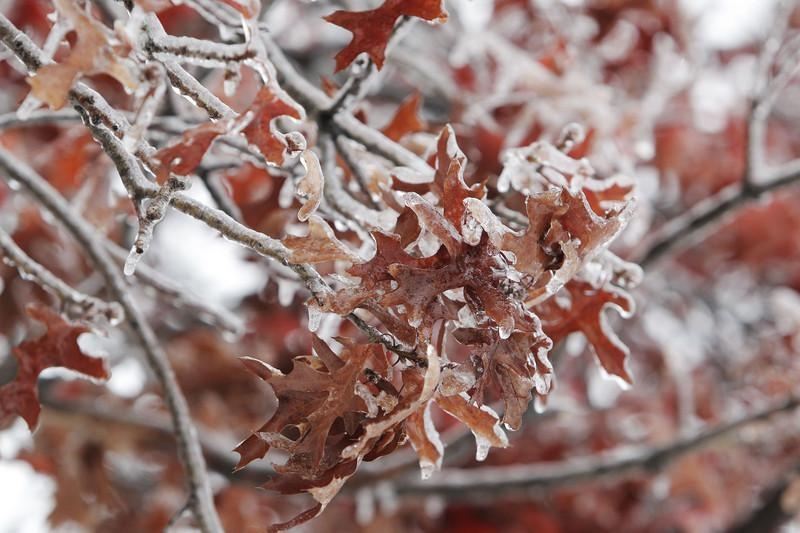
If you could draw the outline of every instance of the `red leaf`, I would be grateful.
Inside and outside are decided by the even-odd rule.
[[[541,397],[549,393],[552,380],[552,367],[547,355],[553,344],[550,339],[538,331],[532,334],[514,332],[507,340],[499,339],[494,332],[474,329],[461,329],[456,331],[455,336],[458,341],[466,345],[476,346],[476,361],[480,368],[477,374],[481,377],[476,385],[473,397],[479,404],[483,403],[484,390],[490,382],[498,387],[505,406],[503,422],[509,429],[516,430],[521,426],[522,418],[532,398],[532,391]]]
[[[604,369],[609,373],[620,378],[630,384],[632,379],[626,364],[629,350],[606,324],[602,314],[607,305],[616,308],[623,317],[629,317],[634,310],[634,302],[628,293],[609,284],[601,288],[596,288],[584,281],[573,279],[564,288],[571,298],[571,305],[564,307],[552,299],[536,307],[535,311],[541,318],[544,331],[555,342],[559,342],[572,332],[579,331],[583,333]]]
[[[319,475],[327,441],[337,419],[345,417],[352,413],[366,411],[362,401],[355,393],[356,384],[363,375],[364,367],[370,359],[382,357],[381,345],[363,345],[346,349],[343,353],[339,368],[329,368],[320,357],[295,357],[291,372],[285,374],[256,359],[243,357],[242,362],[252,371],[271,385],[278,399],[279,409],[275,414],[259,431],[260,437],[274,446],[289,452],[293,458],[286,468],[288,473],[301,475],[305,478],[314,478]],[[250,460],[250,451],[269,450],[248,438],[237,449],[242,455],[241,465],[246,464],[245,455]],[[281,433],[290,427],[299,430],[300,434],[295,440],[287,437]]]
[[[291,251],[290,260],[294,264],[307,263],[314,264],[339,260],[354,262],[359,260],[358,256],[337,239],[332,228],[321,218],[312,214],[308,220],[308,234],[304,236],[288,235],[282,239],[283,244]]]
[[[179,141],[157,151],[154,156],[162,164],[158,170],[158,181],[163,182],[171,172],[180,175],[186,175],[192,173],[199,165],[214,140],[225,131],[223,123],[205,123],[189,130],[184,133]]]
[[[256,146],[262,154],[268,161],[279,165],[283,164],[284,154],[287,145],[280,133],[275,131],[272,126],[273,119],[285,115],[298,119],[302,118],[300,111],[280,98],[268,86],[263,86],[257,94],[249,112],[253,114],[243,132],[248,141]],[[242,117],[248,117],[249,113],[245,113]]]
[[[420,131],[425,129],[428,125],[419,116],[419,111],[421,100],[421,96],[419,92],[415,92],[401,103],[391,120],[382,130],[383,134],[394,141],[398,141],[408,134]]]
[[[419,456],[419,463],[423,478],[427,478],[435,471],[440,469],[443,456],[444,446],[436,429],[431,419],[430,407],[432,403],[428,402],[425,407],[416,411],[407,418],[404,423],[404,429],[412,446]]]
[[[77,340],[80,335],[91,330],[87,327],[68,322],[54,311],[44,306],[31,304],[25,311],[33,319],[44,324],[47,329],[44,335],[34,340],[24,341],[12,351],[18,365],[16,376],[14,380],[0,387],[0,422],[6,422],[16,414],[25,419],[31,429],[36,426],[40,409],[38,398],[37,381],[39,374],[47,368],[56,367],[67,368],[98,379],[107,379],[109,375],[104,360],[85,355],[78,345]]]
[[[366,11],[354,12],[338,10],[324,19],[351,32],[353,37],[350,43],[336,55],[336,72],[346,68],[361,52],[367,53],[378,69],[382,68],[385,57],[385,51],[396,21],[400,16],[411,16],[438,23],[446,21],[448,15],[442,4],[442,0],[387,0],[378,8]]]

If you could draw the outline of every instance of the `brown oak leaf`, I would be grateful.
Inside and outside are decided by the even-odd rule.
[[[479,406],[472,402],[464,392],[460,394],[447,396],[437,394],[435,401],[439,407],[460,421],[471,430],[475,437],[477,450],[476,457],[478,461],[484,460],[490,447],[498,447],[503,448],[508,446],[508,438],[499,424],[500,421],[496,413],[486,406]]]
[[[304,236],[288,235],[282,239],[283,244],[291,251],[290,261],[297,264],[304,263],[309,263],[313,264],[330,261],[341,260],[349,261],[354,263],[359,261],[359,257],[336,238],[333,229],[321,218],[315,215],[311,215],[308,220],[308,234]]]
[[[472,398],[482,405],[486,387],[491,383],[499,389],[505,408],[502,421],[507,428],[517,430],[521,426],[522,418],[528,407],[534,391],[539,397],[544,397],[549,393],[552,383],[552,366],[547,355],[553,344],[549,338],[540,332],[531,334],[527,333],[515,332],[507,339],[500,339],[496,332],[490,330],[468,329],[458,329],[454,334],[456,339],[463,344],[477,347],[473,359],[478,379]]]
[[[200,164],[204,156],[216,138],[225,132],[225,124],[221,122],[215,123],[205,123],[186,131],[178,141],[160,149],[154,154],[154,158],[161,163],[157,171],[159,182],[163,182],[170,173],[185,175],[192,173]]]
[[[107,73],[129,89],[135,88],[137,84],[136,76],[128,65],[112,48],[110,32],[100,23],[92,17],[73,0],[54,0],[54,4],[60,15],[70,22],[77,35],[77,41],[64,62],[42,65],[28,81],[31,87],[33,95],[54,109],[60,109],[66,104],[69,91],[80,76],[84,74]]]
[[[365,368],[370,360],[385,357],[380,345],[358,345],[346,347],[340,358],[320,342],[316,342],[316,356],[295,357],[291,371],[287,375],[257,359],[246,357],[241,360],[249,370],[270,384],[278,400],[278,411],[254,434],[240,444],[236,449],[242,457],[237,468],[243,467],[248,461],[264,456],[272,446],[282,449],[290,454],[289,462],[283,467],[284,471],[312,479],[332,465],[321,465],[326,451],[326,443],[337,420],[347,423],[345,419],[367,411],[364,402],[356,393],[356,383],[363,378]],[[263,440],[265,444],[258,444],[257,439]],[[289,430],[290,436],[284,435]]]

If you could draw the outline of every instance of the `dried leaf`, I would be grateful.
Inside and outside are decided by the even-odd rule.
[[[460,342],[477,348],[475,360],[480,367],[477,373],[480,377],[473,396],[478,403],[482,403],[485,388],[491,383],[500,389],[505,408],[502,421],[507,428],[517,430],[532,398],[532,391],[541,396],[548,395],[552,384],[552,366],[547,355],[553,344],[549,338],[540,332],[534,334],[514,333],[507,339],[499,339],[494,332],[474,329],[463,329],[455,331],[455,338]]]
[[[476,440],[476,460],[481,461],[485,459],[490,447],[498,447],[503,448],[508,446],[508,438],[499,424],[499,418],[495,412],[486,406],[479,406],[471,402],[465,392],[457,395],[445,396],[438,393],[435,400],[438,406],[459,420],[473,432]]]
[[[80,76],[87,74],[105,73],[115,78],[126,88],[131,89],[137,87],[137,78],[128,65],[112,48],[110,32],[96,20],[91,17],[72,0],[54,0],[54,4],[60,15],[67,19],[77,33],[77,41],[67,58],[61,63],[42,65],[28,81],[34,96],[47,104],[53,109],[60,109],[66,104],[69,91]]]
[[[270,420],[259,429],[258,434],[265,441],[290,453],[290,459],[283,471],[313,479],[326,469],[321,463],[325,452],[325,446],[334,423],[350,414],[367,412],[363,401],[356,393],[356,384],[362,376],[369,360],[384,357],[380,345],[362,345],[345,348],[337,368],[328,368],[319,357],[296,357],[291,371],[288,375],[256,359],[244,358],[243,363],[255,374],[270,384],[278,399],[278,410]],[[253,441],[244,440],[242,451],[261,450]],[[288,428],[295,428],[299,433],[296,438],[289,438],[281,434]]]
[[[418,455],[422,478],[426,479],[441,468],[444,447],[442,443],[438,432],[433,424],[430,411],[431,404],[429,401],[424,407],[411,414],[404,422],[404,429],[412,446]]]
[[[563,288],[569,296],[569,304],[565,305],[556,299],[552,299],[536,307],[536,312],[542,319],[542,325],[545,333],[557,343],[571,333],[577,331],[583,333],[603,368],[610,374],[618,377],[628,384],[632,384],[632,378],[627,366],[628,349],[609,327],[603,314],[606,307],[615,308],[623,318],[631,317],[635,307],[634,301],[628,293],[609,284],[599,288],[579,279],[574,279]]]
[[[178,141],[158,150],[153,157],[161,163],[158,169],[158,181],[163,182],[171,172],[180,175],[187,175],[193,172],[200,164],[204,156],[216,138],[225,132],[225,124],[221,122],[215,123],[205,123],[186,131]]]
[[[305,150],[301,155],[301,161],[306,171],[305,176],[297,183],[297,195],[302,199],[303,203],[302,207],[298,211],[298,219],[305,222],[317,209],[320,205],[324,189],[324,177],[317,157],[311,150]]]

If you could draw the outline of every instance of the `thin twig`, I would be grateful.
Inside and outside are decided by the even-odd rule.
[[[334,142],[337,152],[350,170],[354,179],[362,193],[368,205],[375,210],[379,210],[382,208],[378,204],[376,199],[371,192],[367,183],[367,178],[364,174],[363,169],[351,152],[350,147],[346,146],[341,137],[335,136]]]
[[[215,533],[222,530],[214,505],[204,459],[188,407],[166,355],[140,309],[133,299],[124,280],[107,251],[102,239],[91,225],[74,212],[65,199],[45,180],[31,169],[17,160],[4,149],[0,148],[0,165],[6,179],[16,180],[46,209],[57,218],[82,247],[105,279],[107,288],[122,307],[133,332],[144,351],[148,364],[162,387],[166,404],[174,425],[178,454],[186,472],[193,513],[202,531]]]
[[[800,473],[800,463],[796,463],[788,472],[784,471],[777,481],[762,491],[758,499],[760,503],[737,521],[727,532],[732,533],[760,533],[770,531],[779,531],[781,526],[796,516],[796,509],[784,508],[783,501],[786,491],[796,482]]]

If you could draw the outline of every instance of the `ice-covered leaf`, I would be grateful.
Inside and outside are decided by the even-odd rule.
[[[303,115],[302,111],[294,105],[281,98],[275,90],[265,85],[259,91],[249,109],[239,120],[240,125],[244,125],[242,131],[248,142],[256,146],[267,161],[281,166],[284,160],[287,144],[283,134],[277,130],[274,119],[281,116],[288,116],[297,119],[301,119]]]
[[[380,7],[371,10],[356,12],[339,10],[325,17],[327,21],[347,30],[353,34],[351,42],[336,55],[336,72],[346,68],[360,53],[367,53],[379,69],[383,66],[386,48],[397,19],[402,16],[416,17],[431,22],[444,22],[448,16],[441,0],[386,0]]]
[[[322,462],[333,425],[337,420],[355,416],[366,411],[363,401],[356,393],[356,384],[363,375],[369,360],[384,357],[380,345],[357,345],[345,349],[341,357],[327,358],[327,364],[318,356],[295,357],[291,372],[285,374],[257,359],[243,357],[243,362],[249,370],[270,384],[278,400],[278,410],[270,420],[261,427],[257,433],[270,446],[282,449],[290,454],[289,463],[284,468],[285,472],[313,478],[325,469]],[[263,451],[268,451],[268,447],[260,447],[253,441],[244,440],[242,451],[255,458]],[[282,433],[292,427],[298,434],[290,438]],[[250,450],[257,450],[259,454],[250,454]]]
[[[163,182],[170,173],[181,175],[186,175],[195,171],[213,142],[217,137],[225,132],[225,125],[220,122],[215,123],[205,123],[186,131],[178,141],[160,149],[154,154],[154,158],[160,162],[160,166],[158,170],[158,179]]]
[[[432,189],[441,200],[444,217],[454,226],[457,232],[461,232],[465,208],[464,201],[468,198],[479,200],[483,199],[485,195],[485,188],[483,184],[476,184],[472,186],[467,186],[464,180],[464,173],[467,162],[466,157],[457,144],[455,133],[450,125],[442,129],[437,141],[436,168]]]
[[[514,267],[532,278],[529,301],[540,301],[550,296],[576,275],[586,261],[609,244],[626,225],[633,207],[627,196],[629,189],[614,204],[614,209],[604,210],[599,214],[594,211],[583,191],[573,192],[566,188],[552,189],[526,197],[527,228],[519,232],[510,230],[484,203],[469,198],[464,201],[470,214],[489,236],[494,246],[513,253],[515,258]]]
[[[508,438],[500,425],[500,421],[496,413],[487,406],[479,406],[471,402],[466,393],[461,394],[446,396],[437,393],[435,401],[439,407],[457,419],[472,431],[476,440],[477,460],[481,461],[486,458],[489,448],[494,447],[508,447]]]
[[[470,329],[463,329],[455,331],[455,338],[463,344],[475,347],[477,358],[473,358],[477,367],[477,373],[480,377],[472,397],[482,404],[486,388],[491,385],[497,388],[504,403],[504,413],[502,421],[507,428],[515,430],[521,426],[522,418],[532,398],[532,392],[544,397],[549,393],[552,383],[552,366],[548,358],[548,353],[552,346],[552,341],[542,333],[513,333],[508,339],[502,339],[494,332],[488,330]]]
[[[91,330],[83,325],[68,322],[56,312],[48,308],[37,304],[28,306],[26,310],[30,318],[43,324],[46,329],[45,333],[37,339],[24,341],[12,350],[17,363],[17,372],[15,378],[10,382],[0,386],[0,422],[3,426],[15,415],[22,416],[32,430],[36,426],[40,410],[37,387],[37,380],[41,372],[47,368],[58,367],[66,368],[96,379],[107,379],[109,375],[104,360],[86,355],[78,344],[78,336]]]
[[[536,307],[536,313],[541,317],[543,330],[557,343],[573,332],[582,332],[605,371],[629,384],[633,381],[627,365],[628,349],[609,326],[604,315],[604,310],[609,307],[617,310],[622,317],[627,318],[634,312],[634,301],[628,293],[610,284],[606,284],[599,288],[579,279],[573,279],[563,289],[568,296],[568,302],[564,302],[559,299],[551,299]]]
[[[439,434],[432,422],[430,408],[432,403],[428,402],[424,407],[411,414],[404,422],[404,429],[412,446],[418,455],[422,478],[427,479],[436,471],[440,470],[444,449]]]
[[[304,236],[288,235],[281,240],[286,247],[290,249],[291,255],[290,261],[294,263],[309,263],[313,264],[330,261],[343,260],[354,263],[359,261],[359,257],[337,239],[332,229],[323,219],[316,215],[311,215],[308,219],[308,234]]]

